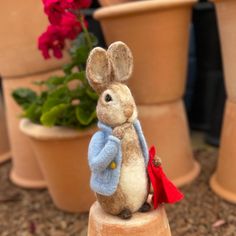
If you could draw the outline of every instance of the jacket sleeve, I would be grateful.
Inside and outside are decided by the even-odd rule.
[[[139,138],[139,140],[141,147],[144,157],[146,166],[147,166],[149,159],[149,153],[148,148],[145,137],[144,136],[139,120],[135,120],[134,125],[134,126]]]
[[[104,133],[100,131],[97,131],[93,136],[90,142],[89,147],[88,153],[89,165],[92,172],[101,172],[105,170],[111,162],[118,154],[120,147],[120,140],[114,136],[112,135],[108,136],[108,140],[105,140]]]

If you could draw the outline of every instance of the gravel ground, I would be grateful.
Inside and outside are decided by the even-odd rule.
[[[181,202],[174,205],[168,205],[166,208],[172,232],[172,236],[236,236],[236,205],[231,204],[221,199],[212,192],[208,183],[209,179],[215,168],[217,155],[217,151],[212,151],[201,149],[203,150],[195,150],[195,158],[200,162],[202,169],[200,176],[190,185],[186,186],[181,189],[185,195],[185,199]]]
[[[0,166],[0,236],[83,236],[87,235],[87,226],[88,214],[70,214],[59,211],[54,206],[46,190],[25,190],[15,187],[8,179],[8,175],[11,163],[9,162]],[[202,169],[200,176],[190,185],[186,186],[181,189],[185,195],[185,199],[181,202],[174,205],[170,205],[166,207],[173,236],[236,236],[236,205],[230,204],[217,197],[210,189],[208,184],[208,180],[215,168],[217,156],[217,150],[213,149],[201,144],[202,137],[196,134],[193,139],[196,159],[201,163]]]

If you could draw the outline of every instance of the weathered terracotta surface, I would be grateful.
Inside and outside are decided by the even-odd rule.
[[[220,34],[221,46],[223,57],[224,71],[225,75],[226,87],[229,100],[236,102],[236,52],[235,48],[236,36],[236,0],[215,0],[216,8]]]
[[[29,121],[24,119],[21,122],[20,128],[29,138],[44,176],[47,183],[48,189],[56,206],[63,210],[71,212],[79,212],[88,211],[95,198],[95,194],[91,191],[89,186],[90,174],[87,161],[87,151],[89,142],[95,130],[93,128],[86,131],[77,131],[73,129],[69,129],[64,127],[55,127],[49,128],[34,124]]]
[[[178,1],[172,0],[165,1],[157,0],[153,1],[140,1],[102,8],[96,11],[94,17],[100,21],[105,37],[107,44],[120,40],[127,44],[130,48],[134,57],[134,73],[129,83],[137,103],[138,104],[153,104],[176,100],[182,97],[184,92],[186,79],[189,31],[192,5],[197,1],[193,0],[182,0]]]
[[[50,73],[45,73],[39,74],[32,76],[28,76],[15,79],[5,78],[3,79],[4,99],[5,99],[6,115],[8,123],[8,127],[9,139],[11,147],[11,151],[13,163],[13,167],[11,173],[11,180],[16,184],[24,187],[33,188],[38,188],[45,187],[45,183],[34,154],[28,140],[26,136],[20,132],[19,127],[19,123],[20,119],[21,109],[12,98],[11,94],[14,89],[21,87],[27,87],[35,89],[39,89],[40,88],[32,84],[33,81],[44,80],[52,75],[62,73],[59,71],[54,71]]]
[[[148,213],[135,213],[131,219],[127,221],[128,220],[123,220],[115,216],[110,215],[104,212],[98,203],[99,202],[95,202],[91,207],[89,217],[88,236],[129,236],[133,235],[134,236],[171,236],[168,220],[163,205],[156,210],[151,211]]]
[[[135,1],[133,0],[99,0],[100,5],[104,7],[105,6],[115,5],[123,3]]]
[[[1,163],[9,159],[10,157],[10,147],[8,139],[7,129],[6,125],[5,112],[3,105],[1,94],[0,95],[0,163]]]
[[[193,155],[191,147],[189,134],[187,121],[183,104],[182,100],[180,100],[175,102],[166,104],[158,105],[144,105],[138,107],[139,115],[142,125],[145,137],[149,146],[155,145],[157,149],[157,153],[162,159],[164,169],[167,175],[177,186],[181,186],[190,182],[197,177],[200,169],[198,163],[193,159]]]
[[[30,74],[52,70],[63,64],[69,58],[65,56],[62,60],[52,59],[44,61],[40,51],[37,48],[37,39],[39,35],[45,31],[48,24],[49,24],[46,16],[43,11],[43,6],[42,1],[38,0],[34,1],[30,0],[24,0],[24,2],[17,0],[10,0],[6,1],[1,1],[0,6],[0,15],[2,20],[0,22],[0,33],[1,37],[0,52],[0,73],[4,78],[9,77],[24,76]]]
[[[212,177],[210,182],[212,190],[223,198],[231,202],[236,203],[236,147],[235,143],[236,137],[236,103],[228,101],[226,105],[221,141],[219,154],[218,163],[216,171]]]

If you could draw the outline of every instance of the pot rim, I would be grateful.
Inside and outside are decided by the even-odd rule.
[[[94,18],[98,20],[106,18],[111,18],[119,16],[126,15],[148,11],[159,10],[171,8],[176,8],[184,6],[190,6],[198,2],[196,1],[198,0],[149,0],[145,1],[140,1],[124,3],[100,8],[100,9],[96,10],[94,14]]]
[[[94,126],[88,129],[84,130],[76,130],[71,128],[56,126],[51,127],[47,127],[37,124],[35,124],[28,119],[24,118],[20,120],[20,122],[19,127],[22,132],[28,136],[40,140],[53,140],[70,139],[82,137],[85,137],[93,134],[96,130]]]
[[[210,2],[225,2],[225,1],[227,2],[227,1],[230,1],[230,0],[227,0],[227,1],[226,0],[210,0]],[[232,1],[232,0],[231,1]]]

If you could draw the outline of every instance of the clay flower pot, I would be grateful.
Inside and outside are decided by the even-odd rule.
[[[26,119],[22,119],[20,125],[21,130],[29,139],[33,148],[47,183],[48,189],[56,206],[63,210],[71,212],[79,212],[88,211],[95,198],[94,194],[90,189],[89,185],[90,173],[87,162],[87,151],[89,142],[93,133],[94,133],[95,129],[89,129],[85,131],[79,131],[63,127],[54,127],[50,128],[34,124]]]
[[[186,78],[188,49],[189,35],[189,28],[191,17],[192,6],[197,0],[151,0],[149,1],[140,1],[101,8],[95,12],[94,17],[100,21],[105,37],[107,44],[120,40],[126,43],[130,48],[134,57],[134,72],[130,82],[130,86],[136,100],[137,104],[154,104],[177,100],[183,96]]]
[[[196,178],[199,173],[200,169],[199,165],[193,158],[188,129],[186,117],[183,102],[181,100],[171,103],[156,105],[144,105],[138,107],[139,113],[139,117],[141,121],[145,137],[149,146],[155,145],[157,149],[157,153],[161,158],[163,163],[163,167],[167,175],[177,186],[181,186],[190,182]]]
[[[59,74],[61,71],[52,71],[54,72],[40,74],[29,76],[17,78],[4,78],[3,80],[4,98],[6,106],[6,115],[8,123],[8,127],[9,139],[11,147],[11,150],[13,165],[10,176],[11,180],[17,185],[28,188],[41,188],[46,187],[46,184],[32,149],[29,144],[29,140],[25,136],[19,129],[20,114],[23,113],[21,109],[12,98],[11,94],[14,89],[22,87],[27,87],[35,89],[41,89],[31,83],[35,81],[45,80],[52,75]]]
[[[88,231],[88,236],[113,236],[111,235],[121,236],[171,236],[171,233],[167,217],[164,206],[160,206],[158,209],[145,213],[135,213],[132,218],[128,221],[118,218],[120,217],[110,215],[104,212],[98,202],[95,202],[92,206],[90,210],[89,218]]]
[[[236,171],[235,173],[236,165],[236,148],[235,144],[236,136],[236,104],[228,100],[226,106],[223,129],[221,140],[218,163],[216,171],[212,177],[210,183],[212,190],[224,199],[234,203],[236,203]]]
[[[25,76],[31,74],[42,72],[58,68],[58,65],[62,65],[67,59],[67,57],[61,60],[52,59],[45,61],[37,48],[37,39],[39,35],[45,31],[48,24],[47,16],[44,14],[42,1],[38,0],[34,1],[30,0],[26,0],[23,2],[16,0],[9,0],[7,1],[1,1],[0,6],[0,17],[1,15],[0,28],[1,41],[0,48],[0,74],[4,77],[10,77]]]
[[[1,93],[0,96],[0,164],[4,162],[10,158],[10,146],[9,146],[7,130],[6,124],[5,113],[2,100]]]
[[[236,35],[236,1],[232,0],[216,0],[215,3],[216,7],[220,33],[221,45],[223,56],[223,61],[225,77],[227,95],[228,95],[226,107],[224,117],[224,123],[221,140],[218,163],[216,171],[213,175],[210,182],[211,187],[218,195],[227,200],[231,202],[236,203],[236,182],[235,180],[236,176],[235,172],[236,166],[236,147],[234,142],[236,135],[236,53],[235,49]]]
[[[236,52],[235,48],[236,36],[236,0],[214,0],[216,8],[219,27],[220,36],[222,52],[225,77],[226,87],[228,99],[236,103]]]

